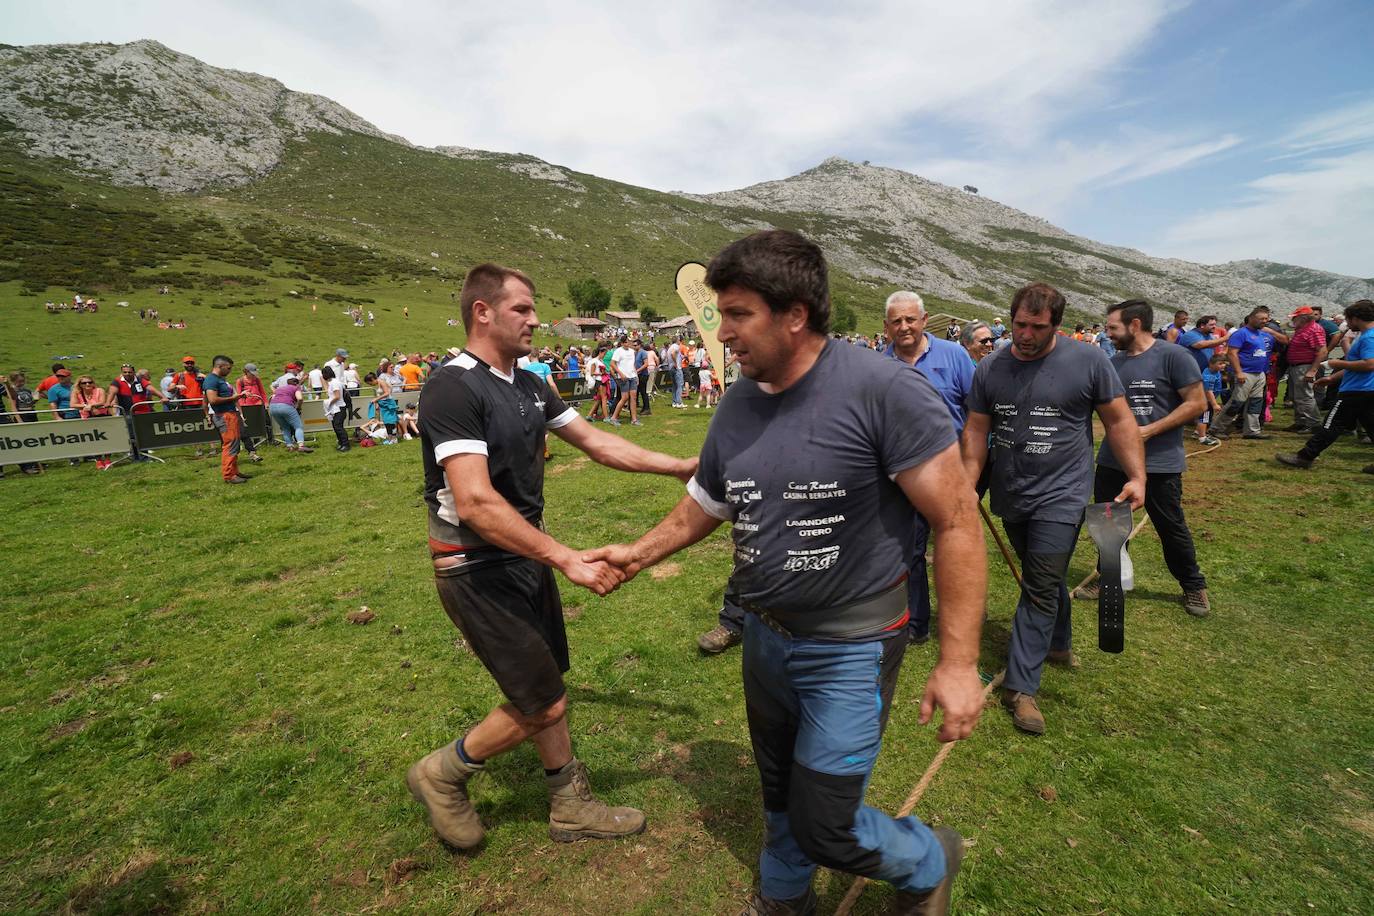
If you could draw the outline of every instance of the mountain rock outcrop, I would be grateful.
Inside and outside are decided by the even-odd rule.
[[[404,139],[387,134],[327,98],[290,91],[275,79],[256,74],[213,67],[149,39],[123,45],[95,44],[0,47],[0,127],[16,134],[31,155],[58,158],[118,184],[147,186],[166,191],[195,191],[210,186],[243,185],[267,173],[279,162],[288,141],[307,137],[311,131],[354,131],[406,143]]]

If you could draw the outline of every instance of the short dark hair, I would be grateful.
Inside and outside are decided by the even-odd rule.
[[[212,368],[222,363],[232,366],[235,362],[229,356],[220,354],[214,356],[211,362]]]
[[[807,327],[815,333],[824,334],[829,330],[831,305],[826,261],[819,246],[794,231],[776,229],[757,232],[729,244],[713,257],[708,267],[706,283],[718,293],[733,287],[747,289],[760,295],[773,313],[784,312],[795,303],[802,303],[808,310]]]
[[[1366,299],[1361,299],[1345,307],[1344,312],[1345,319],[1355,319],[1368,322],[1374,321],[1374,300]]]
[[[1106,314],[1110,315],[1115,312],[1120,312],[1122,323],[1128,327],[1132,321],[1139,320],[1142,331],[1152,331],[1153,309],[1146,300],[1138,299],[1125,301],[1109,307]]]
[[[1174,316],[1176,320],[1180,316],[1186,316],[1190,313],[1185,309],[1180,309],[1175,312]]]
[[[330,366],[326,365],[320,370],[323,379],[329,380],[335,378],[334,370]]]
[[[63,363],[57,362],[52,364],[51,370],[54,374],[59,370],[66,368]]]
[[[1204,315],[1195,320],[1195,327],[1199,328],[1209,322],[1217,320],[1215,315]]]
[[[1251,312],[1247,314],[1246,319],[1247,322],[1260,314],[1271,314],[1271,310],[1267,307],[1263,306],[1256,306]]]
[[[471,331],[474,303],[479,300],[495,305],[500,303],[498,299],[508,279],[513,277],[519,280],[527,286],[532,296],[535,292],[534,283],[527,275],[516,269],[504,267],[490,262],[485,262],[470,269],[465,277],[460,296],[460,309],[463,325],[466,331]]]
[[[1018,289],[1012,298],[1011,307],[1011,317],[1013,321],[1019,309],[1023,307],[1031,314],[1038,314],[1046,310],[1050,311],[1051,323],[1056,327],[1061,324],[1064,310],[1067,304],[1065,298],[1057,289],[1043,282],[1033,282]]]
[[[368,372],[364,377],[363,381],[370,384],[376,382],[378,377],[375,372]]]

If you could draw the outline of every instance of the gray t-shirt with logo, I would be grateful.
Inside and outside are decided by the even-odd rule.
[[[1178,407],[1183,402],[1178,390],[1201,382],[1201,374],[1190,350],[1157,342],[1141,354],[1132,355],[1120,350],[1110,361],[1117,373],[1124,387],[1128,404],[1139,425],[1143,426],[1161,419]],[[1183,441],[1183,427],[1178,427],[1149,439],[1145,444],[1146,473],[1182,473],[1186,465]],[[1121,469],[1108,443],[1104,438],[1098,453],[1098,462],[1107,467]]]
[[[950,415],[938,393],[922,374],[869,350],[829,340],[812,369],[797,383],[777,394],[766,394],[755,381],[742,377],[728,389],[710,425],[697,472],[687,489],[709,515],[734,522],[735,566],[732,579],[744,602],[791,612],[823,611],[856,601],[899,582],[912,557],[915,511],[892,477],[927,460],[956,441]]]
[[[966,403],[967,411],[990,416],[991,511],[1012,522],[1033,519],[1078,524],[1084,509],[1091,499],[1093,470],[1092,414],[1096,407],[1123,395],[1122,385],[1106,354],[1098,347],[1060,335],[1048,355],[1033,361],[1019,360],[1009,347],[989,355],[978,364]]]

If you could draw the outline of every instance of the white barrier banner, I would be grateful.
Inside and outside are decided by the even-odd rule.
[[[124,418],[118,416],[85,419],[45,421],[30,423],[9,423],[0,425],[0,464],[22,464],[129,452],[129,436]]]

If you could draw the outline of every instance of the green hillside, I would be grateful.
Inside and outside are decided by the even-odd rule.
[[[291,357],[313,358],[339,344],[364,357],[402,349],[448,347],[462,339],[445,321],[456,314],[455,292],[465,268],[485,258],[521,266],[536,279],[541,316],[551,322],[573,312],[565,291],[569,280],[595,275],[618,297],[628,292],[666,316],[684,312],[670,285],[683,260],[707,258],[728,241],[765,223],[818,234],[821,218],[732,210],[576,173],[582,191],[515,173],[506,167],[517,157],[454,158],[361,135],[318,134],[293,146],[281,168],[247,189],[179,196],[110,185],[0,146],[0,362],[34,372],[57,356],[84,354],[88,371],[104,371],[127,359],[155,368],[182,355],[226,351],[273,365]],[[877,331],[882,301],[894,287],[859,281],[836,269],[832,281],[836,305],[855,309],[861,330]],[[76,293],[99,296],[105,307],[97,315],[47,314],[45,300],[69,300]],[[138,308],[157,308],[163,318],[185,318],[187,330],[163,331],[136,318]],[[377,327],[354,328],[343,314],[355,302],[377,314]],[[970,307],[931,300],[933,310]]]

